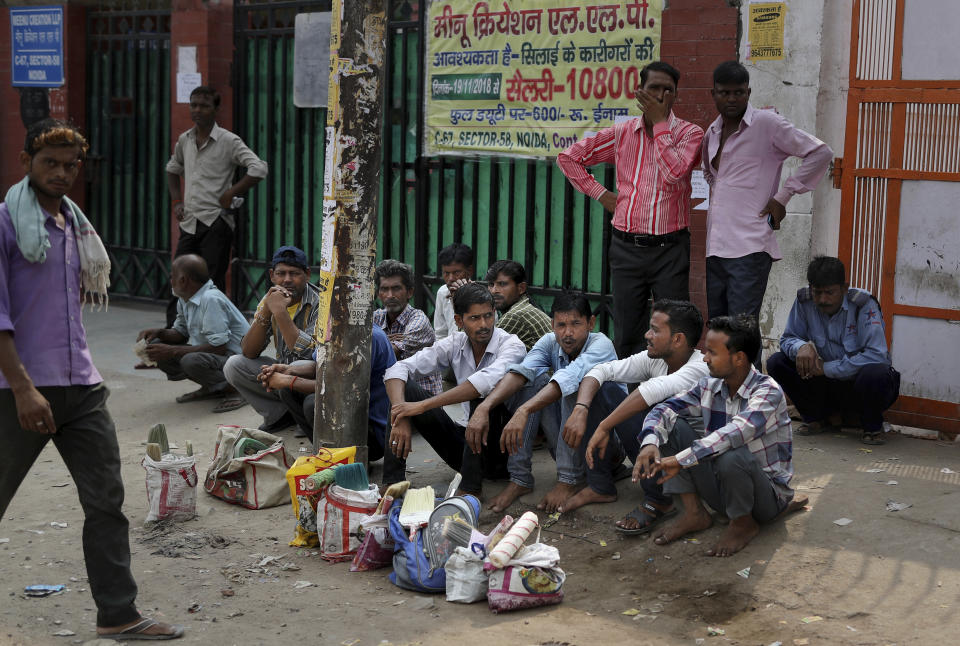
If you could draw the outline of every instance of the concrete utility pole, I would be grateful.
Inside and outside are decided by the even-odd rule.
[[[320,286],[323,291],[317,334],[319,342],[314,433],[314,446],[358,446],[356,460],[366,464],[373,292],[373,274],[375,269],[377,209],[380,181],[386,14],[386,0],[334,0],[332,7],[330,84],[326,137],[326,153]]]

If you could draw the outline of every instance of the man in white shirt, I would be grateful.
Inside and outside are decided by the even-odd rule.
[[[418,431],[450,468],[462,474],[461,492],[477,495],[481,491],[483,477],[506,477],[507,454],[500,450],[500,433],[511,414],[503,405],[491,416],[489,437],[483,451],[477,455],[466,446],[464,427],[456,422],[443,410],[444,406],[460,403],[466,420],[481,399],[490,393],[512,365],[521,362],[526,353],[524,343],[517,337],[495,327],[493,297],[484,285],[469,283],[458,289],[453,300],[456,326],[462,329],[390,367],[384,375],[386,390],[391,403],[391,428],[384,458],[383,486],[404,480],[406,460],[411,450],[412,426]],[[458,385],[433,397],[411,378],[449,369],[453,371]]]
[[[454,319],[455,315],[452,302],[453,295],[459,286],[472,279],[474,272],[474,252],[469,246],[461,243],[455,243],[445,247],[439,252],[438,259],[444,283],[438,290],[435,303],[435,309],[433,319],[433,326],[438,341],[456,332],[458,328]]]
[[[613,475],[614,469],[622,463],[624,456],[635,462],[640,449],[639,436],[646,413],[652,406],[694,386],[708,371],[701,352],[695,349],[703,330],[703,318],[696,306],[688,301],[661,299],[653,304],[649,329],[646,334],[647,350],[623,359],[598,365],[585,376],[579,389],[576,409],[567,422],[564,432],[582,432],[582,428],[596,427],[586,448],[585,456],[588,472],[588,486],[563,504],[562,511],[569,511],[585,504],[615,501],[617,496]],[[641,480],[645,496],[644,502],[616,524],[617,530],[627,534],[645,534],[659,521],[675,512],[671,499],[654,480]],[[628,395],[619,387],[623,383],[639,383],[638,388]]]

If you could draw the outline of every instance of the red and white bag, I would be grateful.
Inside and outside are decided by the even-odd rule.
[[[141,462],[146,472],[146,486],[149,508],[146,521],[150,522],[168,519],[176,521],[191,520],[196,514],[196,489],[198,481],[194,457],[167,454],[158,462],[145,455]]]
[[[320,539],[321,557],[329,561],[338,562],[352,559],[361,542],[358,536],[358,527],[363,518],[374,513],[380,498],[377,485],[370,483],[368,491],[356,491],[333,485],[325,488],[317,506],[318,531]]]

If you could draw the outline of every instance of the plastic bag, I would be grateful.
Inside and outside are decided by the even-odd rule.
[[[490,572],[487,596],[490,610],[495,613],[558,604],[563,600],[564,593],[562,587],[566,575],[560,567],[550,568],[515,566],[508,566]]]
[[[350,568],[351,572],[371,570],[391,566],[395,544],[388,531],[388,514],[376,514],[360,517],[357,532],[361,542]]]
[[[141,462],[146,472],[146,486],[149,508],[146,521],[150,522],[167,519],[176,521],[189,520],[196,516],[196,489],[198,481],[194,457],[167,454],[158,462],[145,455]]]
[[[320,546],[321,558],[333,562],[351,560],[361,543],[357,535],[360,519],[375,511],[379,502],[379,491],[376,484],[370,484],[368,491],[356,491],[333,485],[325,488],[317,506],[317,527],[320,537]]]
[[[315,547],[319,545],[319,537],[317,529],[317,505],[322,491],[308,491],[303,488],[303,480],[313,474],[338,464],[348,464],[354,462],[356,447],[330,449],[322,448],[316,456],[307,456],[299,457],[286,473],[294,516],[297,520],[294,537],[288,545],[298,547]]]
[[[445,563],[446,577],[446,600],[451,602],[472,603],[483,600],[487,596],[488,584],[488,579],[483,567],[483,560],[471,551],[463,547],[457,547]]]

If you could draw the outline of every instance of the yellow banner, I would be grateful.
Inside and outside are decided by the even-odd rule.
[[[750,60],[780,60],[784,58],[784,36],[786,5],[782,2],[777,3],[756,3],[749,5],[749,28],[748,32],[750,55]]]
[[[589,133],[611,125],[618,119],[638,114],[633,96],[642,67],[659,58],[662,0],[628,0],[599,4],[581,4],[573,0],[428,0],[427,13],[425,76],[426,151],[429,155],[468,153],[506,154],[524,156],[553,156]]]

